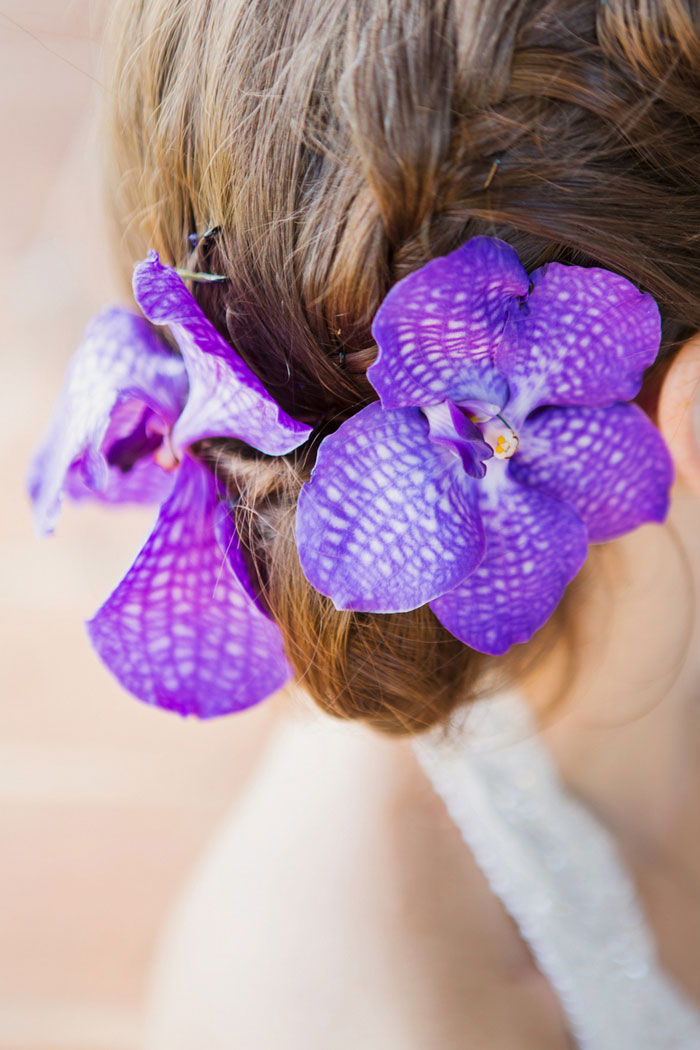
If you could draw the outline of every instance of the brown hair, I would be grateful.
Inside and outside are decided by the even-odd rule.
[[[509,240],[529,271],[548,260],[610,267],[655,296],[662,310],[664,354],[700,324],[700,31],[692,0],[275,0],[120,0],[114,7],[108,101],[110,133],[109,194],[128,266],[154,247],[168,263],[196,265],[229,275],[228,284],[196,288],[200,304],[288,412],[316,426],[314,439],[295,453],[273,460],[231,442],[204,442],[198,451],[224,473],[237,500],[238,525],[265,598],[282,631],[290,661],[315,701],[336,716],[362,718],[387,732],[415,732],[444,718],[455,705],[509,680],[575,622],[575,607],[585,589],[585,574],[571,585],[555,616],[533,641],[498,660],[471,651],[446,632],[427,607],[396,616],[340,612],[308,584],[299,566],[293,532],[296,499],[322,437],[375,395],[364,374],[375,353],[369,325],[392,283],[480,232]],[[191,257],[188,234],[218,226]],[[653,401],[653,375],[644,389]]]

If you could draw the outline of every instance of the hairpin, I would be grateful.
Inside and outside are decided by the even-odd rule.
[[[495,156],[486,178],[482,186],[482,189],[488,189],[490,186],[501,164],[504,154],[502,153]]]
[[[203,243],[217,236],[221,231],[221,227],[217,225],[209,228],[201,234],[195,233],[197,232],[188,235],[188,242],[191,248],[195,250]]]
[[[227,276],[198,271],[193,271],[181,268],[175,268],[174,271],[181,279],[197,282],[207,283],[226,282],[231,279]]]

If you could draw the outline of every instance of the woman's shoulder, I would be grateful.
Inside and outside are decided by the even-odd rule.
[[[409,741],[386,738],[362,726],[339,723],[302,705],[283,717],[245,792],[193,877],[162,947],[154,990],[149,1050],[220,1050],[347,1050],[403,1050],[479,1046],[566,1047],[557,1036],[558,1006],[499,902],[493,896],[437,796],[419,768]]]

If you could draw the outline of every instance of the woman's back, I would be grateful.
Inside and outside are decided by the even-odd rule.
[[[458,714],[448,739],[433,734],[409,747],[354,726],[351,731],[302,707],[283,720],[246,792],[190,885],[164,948],[155,988],[149,1049],[187,1050],[206,1041],[209,1047],[368,1048],[580,1047],[584,1050],[694,1050],[700,1043],[700,1012],[659,966],[654,941],[611,834],[564,787],[522,698],[511,691]]]
[[[153,999],[149,1050],[189,1050],[199,1046],[268,1050],[355,1050],[360,1046],[373,1050],[456,1050],[471,1047],[565,1048],[571,1046],[561,1008],[499,900],[494,895],[406,741],[386,740],[360,727],[346,727],[301,708],[282,723],[248,789],[196,873],[161,951]]]

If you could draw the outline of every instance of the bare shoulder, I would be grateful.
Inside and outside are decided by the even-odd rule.
[[[478,1047],[556,1050],[568,1046],[556,1001],[530,957],[417,764],[409,742],[387,739],[363,727],[338,723],[303,709],[284,719],[246,791],[194,875],[161,950],[152,997],[149,1050],[357,1050],[410,1050],[429,1046],[435,1050]]]

